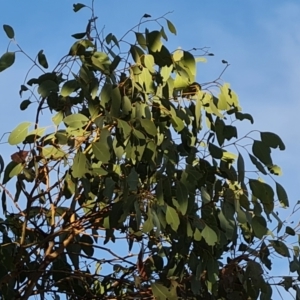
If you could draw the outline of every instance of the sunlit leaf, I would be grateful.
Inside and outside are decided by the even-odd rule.
[[[166,221],[171,227],[174,231],[177,231],[180,221],[179,218],[177,211],[172,207],[171,206],[167,206],[166,213]]]
[[[68,80],[70,81],[66,81],[62,87],[60,92],[63,97],[66,97],[70,95],[70,94],[74,92],[79,88],[79,84],[78,84],[77,80]]]
[[[141,125],[147,133],[148,134],[151,136],[155,137],[157,133],[157,129],[155,125],[152,120],[146,119],[140,119]]]
[[[176,35],[177,33],[176,29],[172,22],[168,20],[167,19],[168,30],[169,28],[170,32]]]
[[[204,238],[206,242],[209,246],[213,246],[217,243],[218,239],[216,232],[207,225],[205,225],[205,226],[201,233],[202,237]]]
[[[135,32],[137,41],[140,46],[145,50],[147,49],[146,40],[144,34],[137,32]]]
[[[11,145],[16,145],[24,141],[28,133],[28,129],[31,125],[31,122],[24,122],[20,124],[10,133],[10,134],[8,138],[8,143]]]
[[[270,165],[272,166],[268,166],[268,171],[269,169],[270,173],[275,175],[280,176],[282,175],[282,171],[280,167],[276,165]]]
[[[64,118],[63,121],[67,126],[74,128],[81,128],[86,125],[89,121],[89,119],[84,115],[79,113],[77,114],[72,114]]]

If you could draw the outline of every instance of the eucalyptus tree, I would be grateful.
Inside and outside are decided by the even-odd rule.
[[[276,178],[282,171],[272,160],[271,149],[285,150],[285,146],[279,136],[270,132],[251,131],[244,137],[238,137],[238,127],[242,121],[249,124],[254,122],[251,115],[243,112],[236,93],[220,77],[207,83],[197,83],[198,63],[202,63],[212,55],[207,48],[193,49],[167,49],[168,34],[177,34],[174,24],[165,15],[155,19],[145,13],[137,25],[120,37],[97,30],[97,17],[92,7],[78,3],[73,5],[74,12],[88,8],[92,14],[83,32],[74,34],[74,43],[53,69],[49,67],[46,56],[42,50],[32,59],[17,42],[13,28],[8,25],[2,26],[11,43],[0,59],[0,72],[14,65],[16,55],[26,54],[40,75],[31,79],[29,71],[19,91],[22,100],[19,107],[22,111],[35,105],[36,116],[30,121],[22,122],[5,137],[10,147],[11,159],[5,162],[1,156],[0,165],[3,215],[1,221],[0,290],[3,299],[27,299],[33,296],[74,299],[167,299],[271,299],[272,286],[297,289],[296,284],[297,277],[287,276],[274,283],[270,275],[273,253],[285,257],[294,257],[290,264],[291,272],[299,272],[299,247],[286,245],[286,237],[295,235],[295,230],[282,222],[274,210],[276,206],[289,207],[287,193]],[[268,223],[272,218],[278,221],[277,231],[269,230]],[[223,60],[224,72],[229,65]]]

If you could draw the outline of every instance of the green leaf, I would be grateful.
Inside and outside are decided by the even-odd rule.
[[[46,69],[48,68],[48,63],[46,57],[43,52],[43,50],[40,50],[38,53],[38,61],[40,65]]]
[[[251,161],[257,168],[262,174],[267,175],[267,173],[263,165],[258,161],[256,157],[255,157],[249,153],[249,156]]]
[[[169,289],[165,286],[159,283],[156,282],[151,284],[152,293],[156,300],[172,300],[177,298],[178,297],[174,298],[174,295],[172,299],[172,294],[171,294]]]
[[[212,229],[206,224],[204,228],[201,233],[202,237],[204,238],[206,242],[209,246],[213,246],[217,243],[218,239],[216,232]]]
[[[63,119],[63,122],[68,126],[72,128],[82,128],[82,127],[87,125],[89,121],[89,119],[84,115],[79,113],[77,114],[73,114],[69,115]]]
[[[145,37],[142,33],[136,32],[135,31],[136,39],[137,41],[140,46],[145,50],[147,49],[146,41]]]
[[[154,67],[155,63],[153,55],[147,54],[146,53],[143,57],[143,63],[146,68],[152,73],[156,72],[155,71]]]
[[[86,7],[86,5],[79,3],[75,4],[73,4],[73,11],[76,12],[77,12],[84,7]]]
[[[175,27],[171,21],[167,20],[167,25],[170,32],[176,35],[177,33],[177,32]]]
[[[28,128],[30,127],[31,123],[32,122],[24,122],[20,124],[10,133],[8,140],[8,143],[11,145],[16,145],[24,141],[28,133]]]
[[[161,32],[159,31],[151,31],[146,33],[146,38],[148,49],[152,52],[158,52],[160,51],[162,46],[161,37]]]
[[[268,230],[266,220],[261,216],[255,216],[252,218],[251,225],[252,226],[255,236],[260,239],[261,239],[266,235],[268,234]]]
[[[72,169],[72,176],[75,178],[80,178],[84,176],[86,172],[86,156],[82,152],[78,151],[75,155],[73,162]]]
[[[270,148],[267,145],[260,141],[254,140],[253,144],[252,149],[253,154],[264,164],[267,166],[268,165],[272,165],[271,152]]]
[[[49,96],[51,92],[57,92],[58,90],[58,84],[55,82],[51,80],[45,80],[39,85],[38,89],[38,93],[44,98]]]
[[[15,35],[13,28],[9,25],[3,25],[3,28],[8,38],[13,39]]]
[[[100,139],[99,141],[93,143],[92,145],[92,149],[94,154],[97,159],[103,163],[108,163],[110,159],[110,151],[109,142],[110,134],[109,130],[105,129],[104,128],[101,132]]]
[[[81,250],[88,256],[92,257],[94,253],[93,243],[93,239],[88,235],[82,235],[80,238],[80,242]]]
[[[118,54],[117,56],[115,56],[110,66],[109,65],[109,69],[111,73],[116,69],[119,64],[121,60],[121,58]]]
[[[270,240],[270,242],[276,252],[284,257],[290,257],[289,251],[287,246],[281,241],[277,240]]]
[[[55,114],[52,118],[53,123],[57,126],[61,123],[64,118],[64,115],[62,111],[58,111],[60,112],[57,112],[57,114]]]
[[[166,220],[167,224],[169,224],[174,231],[177,231],[178,228],[180,223],[179,217],[177,211],[172,207],[168,205],[167,204],[166,215]]]
[[[12,171],[16,168],[18,169],[20,165],[22,168],[22,163],[17,163],[13,161],[12,161],[8,163],[5,169],[4,174],[3,180],[2,184],[5,184],[13,177],[9,175],[12,173],[15,173]]]
[[[143,127],[147,134],[153,137],[155,137],[157,134],[157,129],[154,123],[154,122],[149,119],[140,119],[141,125]]]
[[[28,98],[27,100],[23,100],[20,105],[20,108],[22,111],[27,109],[27,107],[32,103]]]
[[[145,54],[143,52],[138,46],[134,45],[131,45],[130,50],[130,52],[135,63],[136,62],[137,64],[141,64],[141,56]]]
[[[188,206],[188,191],[185,185],[180,181],[178,181],[176,185],[176,196],[179,206],[180,212],[184,215],[186,214]]]
[[[118,117],[120,112],[121,102],[121,95],[119,87],[118,86],[114,88],[113,88],[111,92],[111,100],[112,98],[111,108],[110,112],[112,117]]]
[[[245,172],[245,167],[244,160],[241,154],[239,153],[237,162],[238,176],[238,181],[239,183],[243,183],[244,182]]]
[[[129,188],[130,191],[136,191],[138,187],[139,181],[139,176],[134,167],[133,169],[132,167],[131,171],[128,176],[127,181]]]
[[[74,92],[80,87],[78,81],[74,79],[75,80],[70,80],[64,83],[64,85],[62,87],[60,92],[63,97],[67,97],[68,96],[72,93]]]
[[[289,202],[287,194],[284,188],[283,187],[283,186],[276,182],[276,191],[278,199],[280,203],[283,207],[289,207]]]
[[[66,154],[62,149],[54,147],[55,146],[50,146],[48,147],[43,147],[42,150],[42,155],[46,158],[51,158],[53,160],[59,159],[63,158]]]
[[[13,64],[15,61],[15,52],[7,52],[1,56],[0,59],[0,72],[1,72],[13,65]]]
[[[280,137],[274,133],[268,132],[261,132],[261,139],[264,144],[270,147],[276,149],[278,146],[280,150],[285,150],[285,146]]]

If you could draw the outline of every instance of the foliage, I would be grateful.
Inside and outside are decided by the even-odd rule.
[[[91,17],[84,32],[74,34],[75,43],[52,71],[45,71],[49,68],[46,56],[41,49],[31,63],[41,71],[40,77],[28,79],[21,85],[20,96],[27,95],[20,105],[22,111],[37,103],[35,119],[30,122],[22,122],[8,135],[8,143],[15,147],[10,161],[0,160],[3,217],[0,221],[1,240],[0,273],[0,288],[3,299],[27,299],[34,295],[51,295],[57,300],[62,293],[69,299],[113,299],[117,298],[168,299],[271,299],[272,291],[270,283],[287,289],[295,287],[295,277],[286,277],[274,284],[267,271],[271,269],[273,253],[293,259],[290,263],[291,272],[300,272],[299,247],[294,245],[293,252],[286,242],[287,235],[294,236],[296,231],[282,222],[274,210],[277,205],[288,207],[288,198],[285,190],[272,176],[281,175],[281,168],[273,163],[270,150],[286,148],[279,136],[270,132],[251,132],[240,139],[236,125],[243,120],[253,122],[252,115],[242,112],[237,95],[220,77],[206,84],[196,83],[197,63],[212,55],[207,48],[195,49],[197,53],[179,48],[171,51],[166,47],[167,29],[173,34],[177,34],[176,28],[165,16],[155,19],[145,13],[139,24],[120,38],[111,33],[102,38],[103,32],[98,32],[93,8],[77,2],[73,10],[91,9]],[[14,64],[16,54],[25,53],[15,40],[15,32],[11,26],[4,25],[4,31],[19,50],[8,50],[0,59],[0,72]],[[268,223],[272,218],[278,221],[277,232],[269,230]],[[40,118],[45,123],[49,115],[51,119],[46,127],[40,127]],[[273,185],[268,183],[262,178],[273,178]],[[278,235],[283,226],[286,230],[284,234]],[[14,205],[12,212],[6,209]]]

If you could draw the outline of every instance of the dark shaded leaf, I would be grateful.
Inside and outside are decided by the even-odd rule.
[[[295,236],[295,234],[296,234],[294,229],[288,226],[287,225],[285,232],[287,234],[292,235],[290,236]]]
[[[58,90],[58,84],[55,82],[51,80],[45,80],[39,85],[38,89],[38,93],[44,98],[49,96],[51,92],[57,92]]]
[[[249,120],[251,123],[252,125],[254,122],[253,118],[250,114],[238,112],[235,112],[235,115],[236,119],[241,120],[241,121],[245,119]]]
[[[242,156],[240,152],[237,160],[238,177],[238,181],[239,183],[244,182],[245,176],[245,164],[243,156]]]
[[[267,173],[263,165],[258,161],[256,157],[255,157],[249,153],[249,156],[251,161],[257,168],[262,174],[267,175]]]
[[[265,211],[269,213],[273,212],[274,204],[274,192],[271,186],[258,180],[250,179],[249,182],[250,187],[253,195],[261,201],[264,206]]]
[[[276,149],[278,146],[280,150],[285,150],[285,146],[280,137],[274,133],[270,132],[261,132],[261,139],[264,144],[270,147]]]
[[[223,150],[220,148],[211,143],[209,143],[208,148],[210,153],[212,157],[217,159],[221,159],[223,155]]]
[[[48,64],[45,54],[44,55],[43,50],[40,50],[38,53],[38,61],[40,65],[46,69],[48,68]]]
[[[287,194],[284,188],[283,187],[283,186],[276,182],[276,190],[277,196],[279,201],[283,207],[289,207],[289,202]]]
[[[86,5],[79,3],[75,4],[73,4],[73,11],[76,12],[77,12],[84,7],[86,7]]]
[[[3,25],[3,28],[8,38],[13,39],[15,35],[13,28],[9,25]]]
[[[81,249],[85,254],[89,256],[93,256],[94,252],[93,243],[93,239],[88,235],[82,235],[80,238],[80,243]]]
[[[255,235],[257,238],[262,239],[264,235],[267,235],[268,231],[266,220],[261,216],[255,216],[252,218],[251,225],[252,227]]]
[[[130,191],[136,191],[138,187],[139,182],[139,178],[138,174],[134,168],[132,168],[131,171],[128,176],[127,181]]]
[[[27,109],[27,107],[32,103],[28,98],[27,100],[23,100],[20,105],[20,108],[22,111]]]
[[[15,61],[15,52],[7,52],[1,56],[0,61],[0,72],[1,72],[13,65],[13,64]]]
[[[73,38],[78,39],[83,39],[85,37],[86,33],[87,32],[83,32],[81,33],[77,33],[72,35]]]
[[[186,214],[188,206],[188,191],[185,185],[180,181],[178,181],[176,185],[176,197],[179,204],[180,212],[184,215]]]
[[[254,154],[263,164],[268,165],[272,165],[271,152],[270,148],[267,145],[260,141],[254,140],[252,148],[253,155]]]
[[[276,252],[284,257],[290,257],[290,254],[288,248],[282,241],[276,240],[270,240],[270,242]]]

